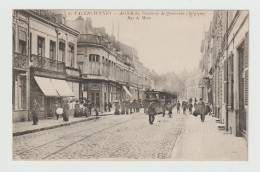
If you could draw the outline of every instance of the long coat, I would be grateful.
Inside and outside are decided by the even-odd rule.
[[[197,112],[201,115],[205,115],[206,113],[206,107],[204,102],[199,102],[197,106]]]
[[[32,111],[32,116],[38,116],[38,114],[40,110],[40,105],[37,103],[35,103],[32,108],[31,113]]]

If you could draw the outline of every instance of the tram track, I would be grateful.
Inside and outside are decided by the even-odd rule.
[[[131,118],[115,124],[111,126],[107,127],[95,132],[82,137],[81,139],[78,139],[75,141],[70,142],[72,143],[67,144],[56,150],[51,153],[50,153],[40,159],[46,159],[51,156],[56,154],[80,142],[90,137],[100,133],[107,130],[115,127],[132,120],[138,117],[140,115],[136,115],[132,117]],[[73,140],[74,137],[76,137],[76,135],[84,132],[88,130],[88,128],[83,130],[82,130],[69,134],[68,134],[57,139],[55,139],[46,143],[34,147],[24,150],[23,150],[15,154],[13,157],[14,158],[24,154],[25,153],[32,152],[33,150],[40,149],[52,144],[57,143],[64,141],[68,141],[66,140],[71,139]]]

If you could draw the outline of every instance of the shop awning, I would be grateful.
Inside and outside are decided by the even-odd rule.
[[[130,98],[134,98],[133,97],[132,95],[126,87],[127,86],[123,86],[123,88],[127,94]]]
[[[68,85],[65,80],[51,79],[50,79],[54,87],[57,91],[59,95],[59,96],[64,97],[73,97],[75,96],[72,91]]]
[[[44,94],[46,96],[55,97],[59,97],[59,95],[53,85],[50,79],[49,78],[39,77],[34,76],[35,80],[40,88]]]

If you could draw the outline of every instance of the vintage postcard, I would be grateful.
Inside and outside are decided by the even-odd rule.
[[[103,160],[122,161],[157,160],[170,161],[248,161],[248,111],[249,35],[249,10],[141,10],[39,9],[13,9],[12,14],[12,160],[17,161],[81,160],[86,161],[92,160],[99,161]]]

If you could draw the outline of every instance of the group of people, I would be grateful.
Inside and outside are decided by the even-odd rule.
[[[70,105],[68,103],[70,102],[66,99],[63,99],[62,101],[62,105],[60,105],[58,101],[55,103],[54,108],[55,113],[57,121],[59,119],[60,115],[61,115],[64,121],[69,121],[69,113]],[[37,125],[38,123],[38,116],[40,112],[40,105],[36,99],[35,100],[34,98],[33,103],[31,110],[31,116],[33,121],[33,125]]]
[[[166,111],[167,110],[168,110],[168,114],[171,119],[172,112],[172,108],[173,110],[174,105],[171,105],[169,102],[168,104],[164,104],[162,108],[163,110],[163,117],[165,117]]]
[[[205,120],[205,115],[209,113],[211,110],[210,105],[207,103],[206,105],[201,97],[200,100],[197,104],[197,100],[195,97],[194,101],[194,105],[192,102],[192,98],[191,97],[187,103],[187,101],[183,101],[182,104],[181,104],[178,99],[177,106],[177,113],[180,113],[180,109],[182,106],[183,112],[183,114],[186,114],[186,109],[188,109],[190,114],[193,114],[195,116],[200,115],[201,119],[201,122],[204,122]],[[193,112],[193,108],[194,106],[195,110]]]
[[[76,102],[76,104],[74,106],[74,117],[78,117],[87,116],[85,117],[91,116],[91,111],[93,107],[93,105],[87,100],[81,100],[80,103],[77,99]],[[96,114],[97,117],[99,115],[98,111],[98,107],[96,106],[94,106],[94,110]]]
[[[131,114],[135,112],[139,112],[142,107],[142,103],[141,99],[135,100],[135,98],[132,102],[125,100],[120,104],[121,103],[117,102],[115,104],[115,110],[114,114],[117,115]]]

